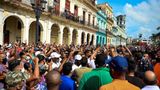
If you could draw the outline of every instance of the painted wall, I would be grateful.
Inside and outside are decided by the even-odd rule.
[[[107,16],[102,10],[99,10],[97,13],[97,17],[98,27],[98,31],[96,32],[97,40],[96,39],[97,44],[103,45],[106,44],[106,32],[107,20],[106,22],[107,18],[106,20]]]

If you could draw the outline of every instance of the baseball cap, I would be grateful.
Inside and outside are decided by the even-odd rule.
[[[36,51],[35,54],[36,57],[38,55],[41,54],[41,51]]]
[[[121,56],[117,56],[113,58],[112,59],[109,65],[111,66],[109,67],[111,67],[116,71],[122,72],[126,72],[128,69],[128,64],[127,59]]]
[[[75,56],[75,60],[81,60],[82,58],[82,56],[78,54],[78,55]]]
[[[60,58],[61,55],[56,52],[52,52],[50,56],[50,58]]]

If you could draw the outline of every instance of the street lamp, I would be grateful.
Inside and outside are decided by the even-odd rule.
[[[36,20],[36,36],[35,43],[38,44],[40,38],[39,35],[40,31],[39,33],[39,19],[46,6],[46,2],[47,4],[46,0],[30,0],[33,10],[34,9]]]

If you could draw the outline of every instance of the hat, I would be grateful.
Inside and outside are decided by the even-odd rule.
[[[61,55],[56,52],[52,52],[50,56],[50,58],[60,58]]]
[[[8,44],[9,45],[5,47],[9,48],[12,48],[12,44]]]
[[[39,51],[39,48],[35,47],[34,50],[35,51]]]
[[[75,56],[75,60],[81,60],[82,58],[82,56],[78,54],[78,55]]]
[[[116,71],[122,72],[126,72],[128,69],[128,63],[126,59],[127,58],[125,58],[121,56],[117,56],[113,58],[112,59],[110,63],[110,67],[111,67]]]
[[[40,51],[36,51],[35,54],[36,57],[38,55],[42,53]]]
[[[30,76],[26,73],[22,73],[21,71],[11,71],[7,73],[5,81],[6,82],[8,86],[13,87],[19,84],[19,83],[24,81],[28,79],[29,77]]]

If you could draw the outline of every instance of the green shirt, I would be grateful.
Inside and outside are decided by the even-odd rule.
[[[101,68],[94,69],[90,72],[84,74],[81,79],[80,82],[78,90],[99,90],[100,86],[107,84],[112,82],[112,77],[110,75],[109,69],[107,68],[103,68],[105,67]]]

